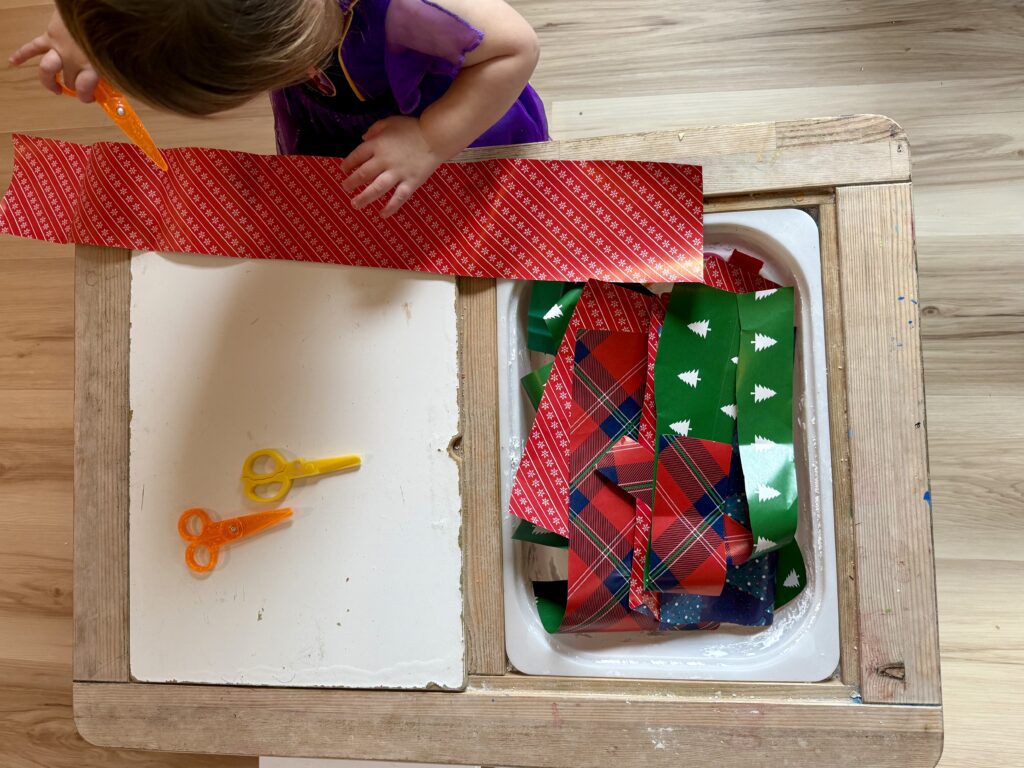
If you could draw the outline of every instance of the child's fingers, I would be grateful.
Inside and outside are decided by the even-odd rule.
[[[385,166],[383,162],[376,158],[372,158],[361,165],[349,175],[342,185],[344,191],[350,194],[361,187],[367,185],[375,179],[385,170]]]
[[[357,196],[351,201],[354,209],[359,210],[379,199],[389,190],[395,186],[396,180],[394,175],[390,172],[386,171],[379,176]]]
[[[388,218],[397,212],[409,199],[415,190],[414,186],[404,181],[397,187],[384,208],[381,214],[382,218]]]
[[[381,133],[386,128],[390,118],[385,118],[376,122],[366,131],[362,137],[364,141],[368,141]]]
[[[9,64],[15,67],[19,66],[29,60],[46,52],[51,48],[48,39],[45,35],[42,35],[24,44],[9,57]]]
[[[56,80],[56,75],[61,71],[63,64],[60,54],[55,50],[51,49],[40,59],[39,70],[39,79],[43,87],[59,95],[63,92]]]
[[[342,163],[342,170],[346,173],[350,173],[367,161],[373,156],[373,146],[364,142],[345,158]]]
[[[84,103],[91,103],[95,101],[94,93],[97,87],[99,81],[99,77],[95,70],[87,68],[77,74],[73,81],[75,86],[73,86],[79,100]]]

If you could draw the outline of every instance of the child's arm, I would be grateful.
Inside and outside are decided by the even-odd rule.
[[[349,193],[366,186],[353,200],[354,208],[362,208],[395,189],[382,214],[386,217],[394,213],[433,172],[440,164],[454,157],[499,120],[515,102],[525,87],[537,63],[539,50],[536,34],[526,21],[503,0],[441,0],[436,4],[456,14],[484,34],[481,44],[466,55],[464,66],[445,95],[425,110],[420,118],[392,117],[376,123],[364,136],[364,142],[343,162],[343,169],[352,174],[343,185]]]
[[[39,78],[43,87],[59,95],[63,92],[56,81],[57,74],[63,72],[63,79],[66,85],[76,91],[79,99],[87,103],[94,101],[94,94],[99,78],[86,56],[71,37],[59,14],[55,11],[50,21],[46,32],[24,45],[9,57],[9,65],[16,67],[37,56],[41,56],[39,64]]]

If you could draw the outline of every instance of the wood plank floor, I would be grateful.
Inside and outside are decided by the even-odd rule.
[[[730,0],[705,4],[642,0],[591,0],[587,3],[516,0],[542,36],[543,56],[535,81],[549,106],[553,133],[559,137],[860,112],[883,112],[903,124],[912,143],[928,407],[947,731],[943,768],[1024,765],[1024,743],[1018,724],[1024,713],[1024,620],[1019,609],[1024,570],[1024,226],[1024,7],[1016,0],[857,0]],[[0,744],[0,763],[7,767],[255,766],[255,759],[217,759],[101,750],[85,744],[74,731],[70,701],[72,397],[72,265],[70,249],[0,239]],[[0,71],[0,184],[6,187],[10,165],[9,132],[28,131],[85,140],[118,137],[100,111],[41,91],[31,71]],[[265,100],[225,117],[195,122],[144,113],[149,130],[164,144],[200,144],[270,152],[271,124]],[[36,0],[0,0],[0,53],[10,50],[42,29],[50,9]]]

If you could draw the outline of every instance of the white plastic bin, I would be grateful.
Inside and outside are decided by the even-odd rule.
[[[542,627],[534,602],[532,580],[565,578],[567,555],[562,551],[511,540],[516,520],[507,513],[514,472],[527,440],[533,410],[519,386],[520,378],[548,358],[530,353],[526,348],[529,284],[512,281],[498,281],[499,408],[504,516],[503,549],[506,651],[513,668],[527,674],[599,677],[816,682],[832,675],[839,661],[838,607],[823,309],[818,228],[811,216],[797,209],[710,214],[705,216],[705,249],[729,256],[735,247],[765,261],[764,275],[782,284],[796,286],[795,444],[800,495],[798,538],[807,563],[808,585],[798,598],[776,613],[774,625],[760,630],[727,626],[711,632],[548,634]]]

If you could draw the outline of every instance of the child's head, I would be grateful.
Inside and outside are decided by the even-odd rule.
[[[319,66],[337,42],[339,18],[337,0],[55,0],[67,28],[102,75],[124,90],[155,106],[188,115],[205,115],[235,107],[263,92],[302,81],[311,67]]]

